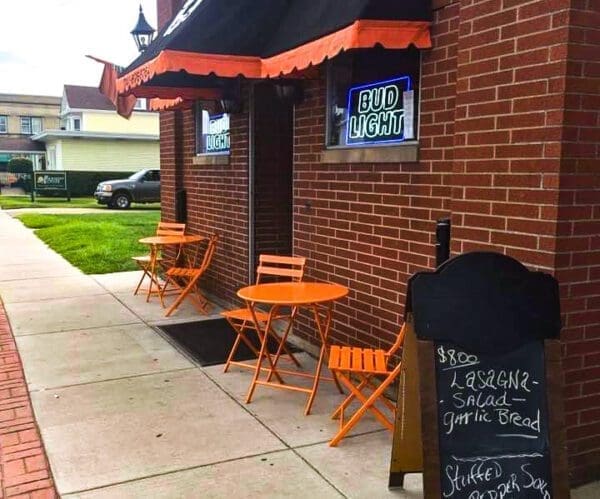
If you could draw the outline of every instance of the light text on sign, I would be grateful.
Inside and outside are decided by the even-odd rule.
[[[66,174],[65,172],[48,172],[44,173],[37,173],[34,178],[35,184],[35,188],[39,190],[48,189],[53,189],[66,190],[67,187]]]
[[[522,412],[527,400],[527,395],[535,389],[535,381],[526,369],[518,369],[479,368],[480,359],[475,355],[441,345],[437,347],[438,364],[443,371],[451,371],[449,382],[451,399],[440,402],[447,409],[441,413],[444,432],[450,436],[458,426],[467,426],[474,423],[495,424],[509,428],[506,433],[497,433],[498,437],[507,436],[525,438],[536,438],[540,433],[540,410],[527,414]]]
[[[405,76],[389,80],[351,88],[348,94],[348,111],[346,141],[348,145],[371,143],[398,142],[414,138],[413,124],[414,118],[413,93],[410,77]]]
[[[224,114],[217,116],[210,116],[208,123],[208,127],[206,135],[206,153],[225,152],[230,150],[230,119],[228,114]]]
[[[512,497],[538,497],[542,499],[551,499],[551,486],[544,478],[540,477],[538,467],[543,456],[539,454],[535,454],[510,455],[494,457],[479,457],[463,459],[452,455],[451,462],[444,469],[444,482],[445,486],[442,491],[442,497],[446,499],[454,498],[483,499],[498,499]]]

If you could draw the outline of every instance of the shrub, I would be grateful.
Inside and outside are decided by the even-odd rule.
[[[135,172],[81,171],[67,171],[67,185],[72,197],[90,196],[93,195],[98,184],[103,181],[120,179],[128,177]]]
[[[23,188],[26,192],[30,192],[31,188],[33,165],[31,160],[24,158],[12,158],[8,163],[7,168],[8,172],[13,174],[17,177],[17,181],[12,184],[15,186]]]
[[[31,160],[24,158],[12,158],[8,163],[8,172],[13,173],[27,173],[31,174],[33,170],[33,165]]]

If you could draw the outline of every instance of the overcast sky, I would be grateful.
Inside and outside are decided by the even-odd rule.
[[[98,86],[103,66],[86,58],[88,54],[125,66],[137,56],[137,49],[130,32],[136,24],[141,2],[148,22],[156,29],[156,0],[0,0],[0,93],[38,94],[61,96],[64,84]]]

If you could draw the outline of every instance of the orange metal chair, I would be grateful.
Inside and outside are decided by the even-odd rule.
[[[256,271],[256,284],[263,283],[265,279],[274,278],[282,278],[296,282],[302,281],[306,258],[261,254],[259,258],[259,264]],[[247,308],[239,308],[221,313],[236,332],[237,336],[224,367],[226,373],[232,364],[248,368],[255,369],[255,365],[233,360],[241,342],[245,343],[258,358],[260,354],[246,334],[250,330],[257,331],[251,314]],[[295,306],[289,314],[280,314],[272,319],[287,320],[287,326],[282,338],[286,338],[297,312]],[[274,362],[277,363],[281,353],[285,352],[296,366],[300,367],[300,363],[289,350],[284,341],[279,343]],[[256,311],[256,320],[266,325],[269,316],[268,312]],[[275,338],[279,338],[275,333],[268,333]],[[258,330],[257,335],[262,334]]]
[[[208,238],[208,244],[201,262],[198,267],[172,267],[167,270],[165,276],[165,283],[161,290],[161,301],[170,285],[172,285],[174,291],[178,292],[178,296],[165,314],[168,318],[188,296],[194,305],[200,312],[204,314],[208,312],[209,302],[202,294],[198,288],[198,281],[202,277],[209,267],[216,249],[216,245],[218,240],[218,235],[214,234]]]
[[[332,346],[330,350],[329,363],[329,368],[332,372],[351,392],[348,396],[332,414],[333,419],[340,418],[340,428],[338,432],[330,442],[329,446],[336,446],[358,422],[367,410],[371,411],[377,419],[386,428],[393,432],[395,415],[395,405],[382,395],[387,387],[397,378],[401,371],[401,361],[393,369],[389,366],[391,357],[395,355],[403,345],[405,334],[405,325],[403,325],[398,334],[396,341],[389,350],[362,348],[346,346]],[[356,399],[362,404],[346,423],[344,421],[345,409]],[[379,399],[391,414],[390,418],[374,405]],[[373,378],[381,378],[380,383],[376,384]],[[364,392],[367,388],[373,391],[370,395]],[[357,380],[354,384],[351,377]]]
[[[185,232],[186,224],[180,223],[159,222],[156,231],[155,235],[160,236],[164,236],[183,235]],[[143,273],[134,292],[136,296],[143,282],[146,277],[153,279],[155,278],[151,274],[150,264],[151,266],[151,254],[137,256],[131,257],[137,264],[143,272]],[[159,254],[156,261],[164,268],[164,258]],[[179,257],[182,248],[180,245],[175,260],[176,262]],[[159,285],[157,289],[161,289]],[[157,286],[160,283],[156,282]]]

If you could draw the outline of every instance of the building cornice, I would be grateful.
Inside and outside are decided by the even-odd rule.
[[[159,135],[149,134],[137,134],[123,133],[101,132],[76,131],[60,130],[46,130],[43,132],[31,137],[32,140],[44,142],[55,139],[88,139],[111,140],[127,140],[150,141],[159,141]]]

